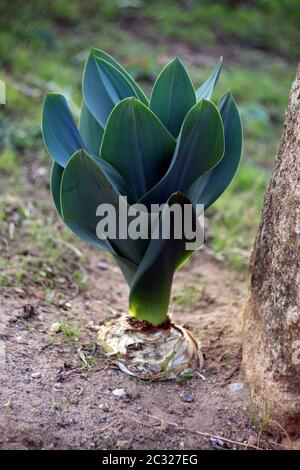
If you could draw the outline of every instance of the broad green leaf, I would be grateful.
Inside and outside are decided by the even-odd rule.
[[[113,110],[108,120],[105,130],[100,152],[102,159],[110,163],[123,177],[127,181],[128,185],[132,190],[131,196],[133,201],[135,201],[148,191],[165,173],[170,163],[176,144],[175,140],[155,115],[143,104],[135,98],[127,98],[120,102]]]
[[[83,78],[83,93],[85,102],[93,116],[98,122],[102,128],[105,128],[106,122],[110,113],[116,104],[121,100],[127,97],[137,96],[136,91],[124,75],[113,65],[105,60],[98,58],[92,50],[88,58],[85,68]]]
[[[206,173],[196,180],[189,190],[187,194],[194,204],[204,204],[206,209],[223,193],[231,181],[237,170],[240,161],[243,137],[242,132],[242,124],[238,110],[234,100],[230,92],[227,92],[221,99],[218,105],[223,122],[225,139],[225,150],[223,158],[216,167]]]
[[[87,146],[81,137],[75,123],[67,104],[66,100],[62,95],[54,93],[49,93],[46,98],[43,111],[42,126],[43,137],[47,150],[52,157],[60,166],[65,167],[70,157],[79,149],[86,149]],[[118,172],[108,162],[102,161],[99,156],[99,147],[97,153],[93,154],[93,157],[97,163],[106,174],[113,185],[122,194],[126,194],[128,190],[128,186],[126,182]],[[89,147],[93,147],[95,151],[96,142],[99,138],[99,130],[100,128],[87,109],[84,105],[82,117],[87,118],[88,120],[84,125],[81,119],[81,127],[84,136],[89,143]]]
[[[223,58],[221,57],[218,63],[213,71],[206,81],[198,88],[196,92],[196,96],[197,102],[202,99],[205,99],[210,100],[215,86],[218,80],[221,70],[222,66]]]
[[[202,100],[194,105],[185,118],[170,167],[165,175],[139,202],[147,205],[165,202],[174,192],[179,191],[185,193],[188,189],[199,176],[215,166],[222,158],[224,151],[224,133],[223,126],[220,114],[217,108],[212,102],[206,100]]]
[[[149,103],[147,98],[142,90],[129,73],[110,55],[107,53],[101,50],[94,48],[92,50],[94,54],[97,58],[103,59],[113,65],[128,81],[131,85],[135,91],[136,95],[142,103],[149,107]]]
[[[150,108],[158,117],[171,133],[173,136],[177,137],[179,133],[184,119],[187,113],[196,102],[196,98],[194,88],[188,73],[180,60],[176,58],[169,63],[162,71],[155,82],[152,93],[150,103]]]
[[[80,135],[65,98],[61,94],[55,93],[48,93],[45,99],[42,116],[42,133],[44,142],[47,149],[52,158],[61,166],[65,167],[70,156],[79,149],[85,147],[84,143]]]
[[[95,246],[109,252],[114,253],[113,249],[109,246],[105,240],[100,240],[96,235],[90,228],[85,226],[81,224],[70,222],[65,221],[66,225],[77,235],[82,239],[93,246]],[[64,169],[58,163],[54,161],[52,165],[50,183],[51,181],[51,191],[54,203],[58,213],[62,218],[60,196],[61,181]]]
[[[80,134],[84,141],[88,152],[95,155],[99,155],[100,147],[104,131],[103,129],[96,120],[90,112],[87,106],[83,100],[82,104],[79,124],[79,128]]]
[[[66,222],[75,222],[89,228],[96,236],[96,228],[100,218],[96,214],[98,206],[102,204],[110,204],[115,209],[117,216],[119,213],[119,194],[109,181],[106,175],[101,169],[97,162],[83,150],[80,150],[71,157],[63,173],[61,184],[61,191],[60,196],[62,216]],[[138,264],[143,256],[148,241],[141,240],[121,239],[108,240],[117,254],[134,264]],[[126,202],[122,207],[122,217],[127,209]]]
[[[182,193],[175,193],[169,199],[167,204],[161,213],[160,222],[157,226],[155,234],[158,239],[152,238],[144,257],[138,268],[135,276],[132,281],[129,302],[129,308],[130,314],[139,320],[144,320],[156,326],[161,324],[166,320],[170,297],[172,282],[175,270],[181,265],[190,254],[185,245],[187,240],[184,236],[177,239],[173,236],[174,232],[174,218],[169,216],[169,207],[178,204],[183,210],[184,204],[190,204],[190,202]],[[171,238],[166,240],[161,236],[163,224],[169,227]],[[196,227],[195,211],[193,214],[193,223]]]
[[[137,265],[130,262],[118,255],[116,251],[108,240],[103,240],[98,238],[93,230],[81,224],[74,222],[70,222],[64,221],[69,229],[83,240],[93,246],[105,250],[113,255],[129,285],[130,285],[137,269]],[[62,217],[61,211],[60,196],[61,181],[64,169],[64,168],[54,161],[51,170],[51,191],[54,203],[58,213]]]

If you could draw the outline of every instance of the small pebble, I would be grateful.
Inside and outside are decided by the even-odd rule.
[[[104,262],[100,262],[96,264],[96,268],[102,270],[107,270],[108,268],[108,264]]]
[[[23,337],[19,336],[17,337],[16,338],[16,342],[20,344],[26,344],[26,341]]]
[[[71,309],[72,308],[72,304],[69,302],[64,302],[62,306],[65,310]]]
[[[181,400],[184,402],[190,403],[194,401],[193,395],[187,392],[183,392],[181,395]]]
[[[229,384],[229,388],[231,392],[235,393],[243,389],[244,388],[244,384],[242,383],[231,383],[233,384]]]
[[[49,329],[49,332],[54,333],[58,333],[60,329],[60,324],[59,322],[55,322],[52,324],[51,325]]]
[[[124,398],[126,397],[126,393],[124,389],[120,388],[122,389],[116,389],[112,391],[112,394],[116,397],[120,398]]]
[[[211,445],[212,443],[213,448],[217,450],[221,450],[227,447],[225,442],[220,439],[215,438],[211,437],[209,438]]]
[[[36,372],[31,374],[31,378],[36,379],[40,378],[41,377],[41,373],[40,372]]]

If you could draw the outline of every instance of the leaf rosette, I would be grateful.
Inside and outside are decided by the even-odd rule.
[[[205,210],[213,204],[230,183],[239,165],[242,147],[242,126],[238,110],[230,91],[226,92],[216,105],[211,99],[213,91],[221,71],[222,59],[199,89],[195,90],[186,68],[179,59],[172,60],[161,72],[154,84],[150,100],[126,70],[110,55],[98,49],[92,49],[86,61],[82,83],[83,98],[79,123],[75,122],[66,99],[60,93],[48,93],[45,99],[42,117],[42,132],[45,145],[53,161],[51,175],[51,190],[55,206],[60,216],[71,230],[88,243],[112,254],[130,287],[129,304],[129,314],[140,321],[145,321],[156,327],[166,322],[174,274],[193,253],[186,248],[186,238],[177,239],[173,236],[166,240],[160,236],[141,239],[99,237],[97,230],[97,207],[102,204],[110,204],[117,209],[120,199],[124,198],[124,210],[128,211],[137,204],[143,204],[147,210],[143,214],[146,224],[155,219],[154,231],[164,222],[168,212],[164,209],[158,213],[151,211],[153,203],[169,208],[191,204],[193,208],[193,217],[196,221],[198,204],[203,204]]]

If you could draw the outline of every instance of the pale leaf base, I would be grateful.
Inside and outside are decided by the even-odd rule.
[[[98,342],[105,351],[123,372],[143,380],[164,380],[177,378],[188,369],[197,370],[201,369],[203,361],[197,342],[187,330],[170,322],[168,325],[161,327],[152,327],[142,322],[138,322],[126,316],[111,321],[102,326],[98,335]]]

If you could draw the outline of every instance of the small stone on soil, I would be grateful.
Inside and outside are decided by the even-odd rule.
[[[194,401],[194,399],[193,395],[187,392],[182,392],[180,396],[182,401],[185,402],[190,403]]]
[[[116,389],[112,391],[112,394],[116,397],[120,398],[124,398],[126,397],[126,393],[124,389],[120,388],[122,389]]]
[[[16,338],[16,342],[19,344],[26,344],[26,341],[23,337],[19,336],[17,337]]]
[[[65,310],[68,310],[72,308],[72,304],[69,302],[65,302],[65,301],[61,303],[61,307]]]
[[[227,444],[223,441],[220,439],[215,438],[211,437],[210,438],[209,440],[213,448],[217,450],[224,450],[222,449],[227,448]]]
[[[36,372],[31,374],[31,378],[36,379],[40,378],[41,377],[41,373],[40,372]]]
[[[238,392],[244,388],[244,384],[242,383],[231,383],[233,384],[229,384],[229,388],[231,392],[235,393]]]
[[[108,268],[108,264],[104,262],[100,262],[96,264],[96,268],[102,270],[107,270]]]
[[[49,329],[49,332],[54,333],[58,333],[60,329],[60,324],[59,322],[55,322],[52,324],[51,325]]]

